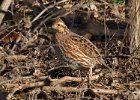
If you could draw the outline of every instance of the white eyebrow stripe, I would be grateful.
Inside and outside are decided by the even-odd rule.
[[[66,25],[62,22],[59,22],[58,24],[62,25]]]

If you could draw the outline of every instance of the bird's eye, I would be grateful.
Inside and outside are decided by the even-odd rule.
[[[60,26],[60,24],[57,25]]]

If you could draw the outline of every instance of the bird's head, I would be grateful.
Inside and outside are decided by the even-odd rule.
[[[64,22],[63,22],[60,18],[56,20],[53,24],[52,28],[61,33],[65,33],[65,30],[68,29]]]

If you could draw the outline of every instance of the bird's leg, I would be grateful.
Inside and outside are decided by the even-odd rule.
[[[90,67],[89,72],[89,88],[91,86],[92,74],[92,68],[94,67]]]

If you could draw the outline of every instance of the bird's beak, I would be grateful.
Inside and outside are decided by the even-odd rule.
[[[56,27],[55,25],[52,25],[52,30],[55,34],[57,32]]]
[[[56,26],[54,25],[51,26],[53,27],[51,28],[56,29]]]

